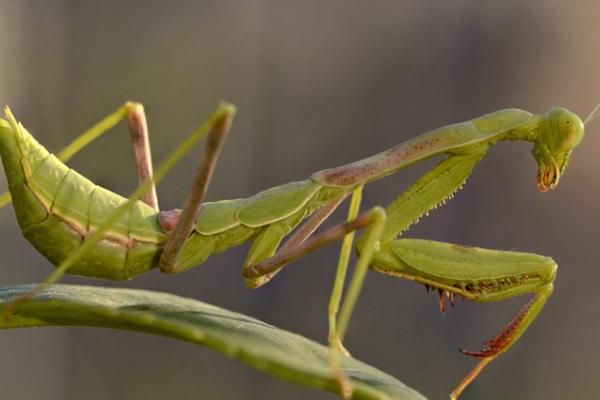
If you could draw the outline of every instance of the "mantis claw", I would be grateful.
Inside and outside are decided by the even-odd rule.
[[[535,298],[522,307],[509,322],[500,332],[495,338],[483,342],[488,346],[480,351],[470,351],[463,349],[459,349],[460,352],[465,355],[477,358],[481,358],[494,357],[505,350],[514,340],[519,326],[531,308],[535,299]]]

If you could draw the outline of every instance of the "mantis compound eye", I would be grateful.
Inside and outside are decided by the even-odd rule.
[[[583,138],[584,132],[584,126],[582,121],[575,114],[573,117],[568,115],[564,115],[558,122],[558,128],[559,136],[561,141],[560,146],[561,150],[569,152],[579,144]]]

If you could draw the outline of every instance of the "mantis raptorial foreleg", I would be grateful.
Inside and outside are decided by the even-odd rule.
[[[486,144],[472,146],[471,151],[457,154],[452,154],[420,178],[390,204],[386,209],[388,220],[382,238],[382,243],[388,242],[399,236],[413,224],[417,223],[421,217],[447,200],[463,185],[475,166],[484,156],[488,148]],[[361,248],[360,242],[356,245]]]
[[[529,253],[513,252],[484,249],[433,241],[416,239],[400,239],[387,244],[384,250],[385,259],[374,259],[372,268],[382,273],[421,283],[429,289],[438,290],[440,311],[444,311],[446,297],[454,305],[454,296],[459,296],[467,300],[478,302],[491,302],[531,293],[536,296],[521,308],[496,337],[486,342],[487,348],[477,352],[460,350],[464,354],[482,359],[453,392],[451,398],[455,399],[489,362],[512,346],[525,331],[540,312],[552,292],[552,284],[556,275],[556,265],[551,258]]]
[[[451,398],[457,398],[460,394],[485,366],[498,355],[506,350],[517,340],[539,313],[552,291],[552,285],[556,272],[556,265],[550,258],[532,254],[485,250],[426,241],[391,240],[417,220],[430,209],[435,207],[459,189],[477,162],[484,156],[487,145],[469,153],[450,156],[420,179],[387,208],[388,222],[382,238],[382,250],[376,253],[372,268],[378,271],[415,281],[438,290],[440,307],[443,313],[446,293],[453,305],[455,295],[474,301],[496,301],[528,293],[534,293],[537,297],[521,309],[497,337],[487,342],[489,348],[477,353],[463,351],[464,354],[482,358],[481,362],[459,385],[452,393]],[[404,269],[411,272],[393,273],[391,267],[399,262],[404,264]],[[400,255],[405,243],[423,243]],[[419,253],[418,257],[407,261],[411,255]],[[482,294],[491,289],[495,290],[489,294]],[[432,259],[423,262],[428,256]]]

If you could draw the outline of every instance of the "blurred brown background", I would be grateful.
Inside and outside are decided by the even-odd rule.
[[[222,98],[236,103],[240,110],[208,196],[211,200],[247,196],[271,186],[307,177],[313,171],[359,159],[430,129],[509,106],[540,112],[559,104],[585,116],[600,100],[600,5],[593,1],[180,1],[0,0],[0,104],[9,104],[41,142],[54,151],[126,100],[139,100],[147,106],[155,162],[161,160]],[[557,192],[541,195],[535,188],[535,167],[527,144],[501,144],[493,148],[455,199],[413,228],[409,235],[481,246],[537,252],[554,257],[560,266],[555,292],[543,313],[517,345],[488,368],[463,399],[597,399],[600,320],[599,264],[599,180],[600,122],[593,123]],[[274,380],[205,348],[136,333],[76,328],[0,331],[0,387],[2,399],[334,399],[333,395]],[[461,302],[443,318],[432,299],[417,285],[370,273],[348,334],[347,345],[355,356],[387,371],[434,400],[443,398],[475,363],[457,352],[456,347],[478,348],[483,340],[493,336],[526,299],[484,305]],[[180,294],[248,314],[322,342],[327,338],[326,308],[338,249],[334,247],[295,263],[269,285],[257,291],[246,291],[239,273],[246,246],[209,259],[208,263],[174,278],[154,272],[126,284],[68,277],[65,282],[151,289]],[[122,126],[73,159],[71,165],[98,183],[126,195],[134,189],[136,180],[126,129]],[[39,282],[53,269],[21,236],[10,208],[0,211],[1,285]],[[198,150],[176,168],[158,190],[162,209],[180,206],[197,160]],[[388,203],[432,163],[428,163],[368,187],[364,207]]]

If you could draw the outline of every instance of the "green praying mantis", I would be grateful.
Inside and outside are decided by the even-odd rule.
[[[538,165],[537,186],[542,191],[556,188],[567,167],[572,151],[582,141],[585,124],[597,116],[598,106],[583,122],[577,115],[563,108],[554,108],[543,114],[534,114],[518,109],[504,109],[465,122],[449,125],[423,134],[370,157],[343,166],[318,171],[305,180],[284,184],[243,199],[203,202],[222,146],[231,126],[236,110],[233,105],[224,103],[202,124],[153,172],[145,112],[141,104],[128,102],[85,132],[55,157],[40,145],[6,107],[6,120],[0,119],[0,152],[10,191],[1,198],[2,207],[12,200],[18,222],[26,239],[57,268],[38,289],[57,281],[63,273],[118,280],[129,279],[155,268],[170,274],[180,273],[206,261],[209,256],[250,241],[252,245],[243,264],[242,273],[248,287],[256,288],[265,284],[284,266],[317,249],[342,240],[342,246],[329,306],[329,342],[332,349],[331,365],[344,398],[351,398],[352,389],[344,375],[337,367],[337,357],[346,352],[342,342],[368,269],[419,283],[436,292],[441,312],[458,297],[475,302],[497,301],[525,294],[534,296],[481,351],[460,351],[481,360],[449,396],[455,400],[488,363],[507,350],[521,337],[542,309],[552,292],[558,266],[551,258],[531,253],[492,250],[420,239],[399,238],[408,228],[459,190],[491,145],[504,140],[533,142],[532,153]],[[128,121],[140,186],[128,199],[96,185],[62,163],[122,120]],[[155,186],[166,174],[198,141],[205,137],[207,141],[190,189],[181,210],[159,211]],[[446,156],[435,167],[422,176],[385,208],[379,207],[360,213],[362,189],[367,184],[395,173],[410,165],[437,156]],[[347,197],[351,198],[346,223],[319,232],[318,228]],[[346,273],[353,248],[357,256],[356,266],[342,302]],[[357,230],[364,230],[354,246],[353,237]],[[27,298],[13,300],[14,306]]]

